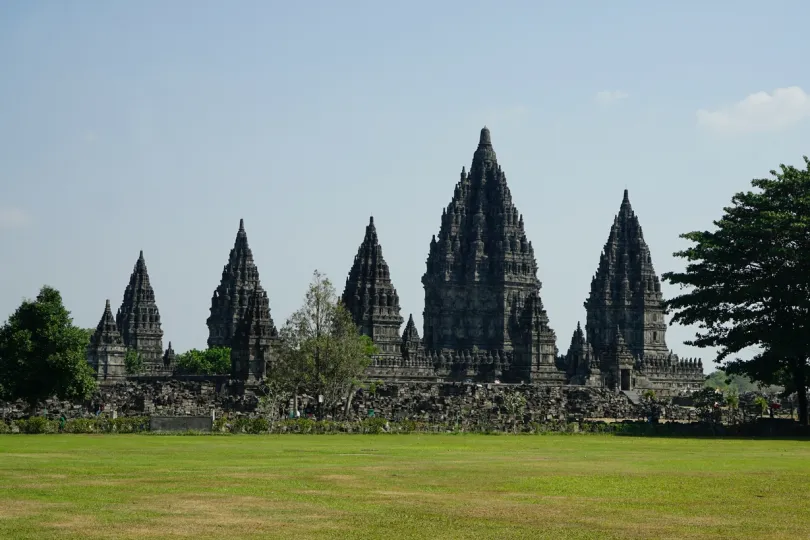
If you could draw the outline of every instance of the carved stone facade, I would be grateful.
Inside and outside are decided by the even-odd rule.
[[[235,379],[250,383],[255,383],[265,378],[268,364],[272,363],[273,359],[274,345],[279,336],[271,316],[268,297],[261,285],[257,285],[252,291],[245,311],[232,340],[231,361],[232,365],[231,376]]]
[[[400,311],[399,297],[390,278],[389,268],[383,257],[374,222],[371,216],[362,244],[359,248],[348,276],[341,301],[351,314],[361,333],[371,337],[383,356],[400,356],[401,340],[399,330],[403,321]]]
[[[368,377],[407,380],[466,380],[588,385],[626,391],[648,389],[669,394],[701,387],[704,379],[700,360],[681,360],[666,348],[666,328],[660,282],[653,268],[650,252],[625,190],[620,210],[613,224],[586,304],[586,333],[578,324],[565,357],[559,354],[554,333],[542,303],[534,250],[525,233],[523,218],[514,206],[503,169],[498,163],[488,128],[483,128],[469,173],[463,168],[449,206],[443,210],[439,234],[431,239],[426,271],[422,280],[425,289],[424,334],[421,340],[411,316],[400,341],[398,354],[392,355],[391,336],[394,326],[399,327],[398,316],[386,321],[385,332],[375,332],[369,307],[375,305],[371,300],[362,310],[359,291],[372,288],[373,279],[361,278],[371,253],[382,253],[372,222],[350,273],[344,297],[362,333],[370,336],[384,351],[368,369]]]
[[[579,325],[574,333],[566,359],[568,377],[575,383],[627,391],[638,389],[649,389],[658,391],[687,390],[702,380],[702,361],[693,359],[682,360],[667,348],[665,313],[660,281],[653,267],[650,251],[643,237],[641,225],[630,204],[628,191],[626,189],[619,210],[612,225],[591,284],[590,295],[583,305],[586,309],[586,336]]]
[[[380,350],[365,374],[370,379],[437,382],[460,381],[528,383],[551,386],[578,385],[628,392],[651,389],[664,396],[701,387],[704,379],[700,360],[680,360],[665,344],[666,327],[660,281],[653,268],[651,256],[626,190],[606,243],[586,301],[585,332],[578,323],[565,356],[558,354],[556,336],[542,302],[534,251],[494,151],[489,130],[482,128],[469,173],[463,168],[449,205],[443,210],[438,235],[432,238],[422,281],[425,290],[424,331],[421,338],[411,315],[402,334],[400,304],[372,217],[347,278],[342,300],[362,334],[371,337]],[[232,378],[253,385],[265,377],[279,337],[271,316],[268,295],[262,287],[242,221],[211,303],[208,346],[231,346]],[[115,337],[119,330],[121,343],[140,352],[151,374],[172,373],[175,368],[172,346],[163,352],[160,318],[141,252],[115,321],[105,311],[87,357],[103,377],[118,377],[122,372],[121,350]]]
[[[95,371],[99,382],[106,384],[122,381],[126,378],[125,360],[126,354],[126,348],[113,316],[109,300],[106,300],[105,309],[94,333],[91,337],[87,352],[88,361]]]
[[[211,302],[210,315],[206,322],[209,330],[208,347],[229,347],[247,308],[249,300],[254,289],[260,286],[259,273],[249,246],[243,220],[240,219],[239,227],[234,245],[230,252],[228,261],[223,270],[220,285],[215,289]]]
[[[163,372],[163,355],[164,351],[162,345],[163,332],[161,326],[160,315],[156,304],[154,291],[151,285],[143,253],[141,251],[124,293],[123,301],[116,315],[116,325],[121,334],[125,347],[136,351],[140,354],[147,372]]]

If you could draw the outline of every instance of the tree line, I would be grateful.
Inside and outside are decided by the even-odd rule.
[[[697,325],[698,331],[688,345],[718,350],[715,360],[728,376],[745,376],[760,384],[782,386],[788,394],[796,393],[800,423],[808,425],[807,385],[810,378],[810,160],[804,156],[804,168],[783,165],[768,178],[751,180],[752,190],[736,193],[710,229],[685,233],[681,237],[691,242],[691,247],[673,254],[687,263],[683,271],[664,273],[663,280],[679,287],[681,294],[665,302],[674,324]],[[368,338],[362,336],[337,298],[330,280],[316,271],[301,309],[295,312],[283,326],[276,361],[269,367],[266,389],[271,395],[297,395],[302,391],[316,392],[328,407],[352,393],[376,349]],[[0,329],[0,399],[26,399],[33,404],[52,395],[67,399],[85,399],[93,390],[96,382],[84,356],[90,333],[74,326],[57,290],[45,286],[34,301],[25,300]],[[228,349],[186,352],[178,358],[179,369],[204,373],[228,372],[230,366]],[[131,353],[126,363],[132,371],[139,369],[139,358]],[[738,356],[745,351],[755,351],[748,360]]]
[[[296,397],[303,391],[318,393],[327,409],[353,392],[360,383],[360,378],[377,350],[369,338],[361,335],[351,316],[338,299],[334,288],[329,279],[316,270],[302,306],[287,320],[272,353],[273,358],[263,388],[278,399],[286,395]],[[97,388],[96,376],[87,361],[87,347],[95,330],[75,326],[59,292],[50,286],[43,286],[35,300],[24,300],[0,329],[0,399],[11,401],[21,399],[27,401],[32,408],[50,397],[79,401],[88,399]],[[214,347],[204,350],[192,349],[176,356],[176,370],[184,374],[229,374],[231,370],[230,349],[226,347]],[[125,366],[128,373],[135,375],[144,372],[143,360],[138,351],[126,350]]]

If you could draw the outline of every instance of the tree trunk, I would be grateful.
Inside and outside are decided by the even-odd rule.
[[[348,413],[350,409],[352,400],[355,394],[356,390],[353,384],[349,391],[343,413],[344,419],[348,421]]]
[[[293,415],[292,413],[293,418],[298,418],[298,387],[295,387],[293,393],[294,391],[293,408]]]
[[[794,370],[794,381],[798,399],[798,418],[801,425],[808,426],[808,407],[807,384],[807,369],[804,359],[800,359]]]

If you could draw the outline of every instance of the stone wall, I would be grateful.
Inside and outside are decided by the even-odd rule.
[[[542,423],[547,421],[601,419],[638,419],[646,416],[643,405],[632,403],[625,395],[604,389],[573,386],[501,385],[489,384],[412,382],[380,384],[355,393],[348,409],[348,419],[363,419],[372,415],[395,421],[410,420],[439,424],[454,423],[462,426],[501,425],[519,420]],[[99,411],[120,416],[210,416],[213,409],[217,417],[229,415],[265,416],[269,414],[286,415],[290,409],[290,403],[278,403],[273,412],[259,405],[258,390],[242,390],[239,386],[215,381],[194,381],[159,380],[146,382],[132,381],[100,388],[90,401],[80,404],[49,400],[32,414],[57,418],[63,414],[68,418],[91,417]],[[679,405],[664,405],[661,419],[678,420],[692,420],[696,418],[693,409]],[[32,415],[22,403],[0,403],[0,417],[7,421]],[[316,409],[316,399],[305,395],[299,398],[299,409],[304,416]],[[346,410],[345,402],[336,407],[337,412]]]

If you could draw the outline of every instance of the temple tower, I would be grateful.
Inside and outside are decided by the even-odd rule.
[[[526,382],[533,381],[548,383],[554,382],[562,384],[565,380],[565,372],[557,367],[557,352],[555,332],[549,327],[549,320],[538,291],[528,295],[525,300],[518,301],[515,306],[516,316],[519,323],[520,339],[515,342],[515,357],[509,378]]]
[[[414,363],[421,359],[422,349],[421,340],[414,322],[412,315],[409,315],[408,321],[402,335],[400,350],[406,365]]]
[[[125,363],[126,349],[122,336],[119,332],[111,310],[110,301],[106,300],[105,309],[94,333],[91,337],[87,352],[88,363],[94,368],[98,380],[103,383],[110,383],[125,379],[126,375]]]
[[[206,322],[209,330],[208,347],[230,347],[240,321],[244,314],[253,290],[260,284],[259,275],[248,241],[243,221],[241,218],[233,249],[230,252],[228,261],[223,270],[220,285],[215,289],[211,302],[210,315]]]
[[[596,272],[592,280],[590,294],[584,305],[587,312],[586,326],[587,338],[597,356],[601,358],[615,350],[616,343],[620,343],[636,358],[642,359],[648,356],[664,356],[669,354],[665,338],[666,326],[660,282],[653,267],[650,251],[643,237],[641,225],[630,204],[628,193],[626,189],[619,211],[614,220]],[[616,331],[621,332],[621,340],[617,340]]]
[[[273,347],[279,336],[271,316],[268,297],[261,285],[257,285],[251,292],[243,317],[240,321],[232,341],[231,356],[232,370],[232,378],[251,383],[257,382],[265,378],[268,364],[273,360]]]
[[[172,346],[170,341],[166,350],[163,356],[163,371],[169,374],[173,373],[176,366],[176,354]]]
[[[351,314],[361,333],[371,338],[380,351],[381,355],[400,356],[401,340],[399,330],[403,322],[400,312],[399,298],[390,276],[389,267],[384,259],[372,216],[365,232],[365,236],[359,248],[348,276],[341,301]]]
[[[422,279],[425,290],[424,326],[423,343],[428,351],[468,350],[513,351],[513,341],[521,341],[523,333],[516,318],[515,304],[539,291],[541,284],[536,275],[537,267],[532,246],[526,237],[523,220],[513,203],[504,172],[498,165],[489,130],[485,127],[481,130],[478,147],[474,154],[469,174],[463,168],[450,203],[443,212],[438,237],[434,236],[430,245],[426,271]]]
[[[142,357],[146,371],[148,372],[162,369],[163,348],[162,343],[163,332],[161,328],[160,315],[155,300],[155,294],[150,282],[144,257],[141,251],[125,291],[122,303],[117,313],[115,322],[121,334],[125,346],[138,352]]]

